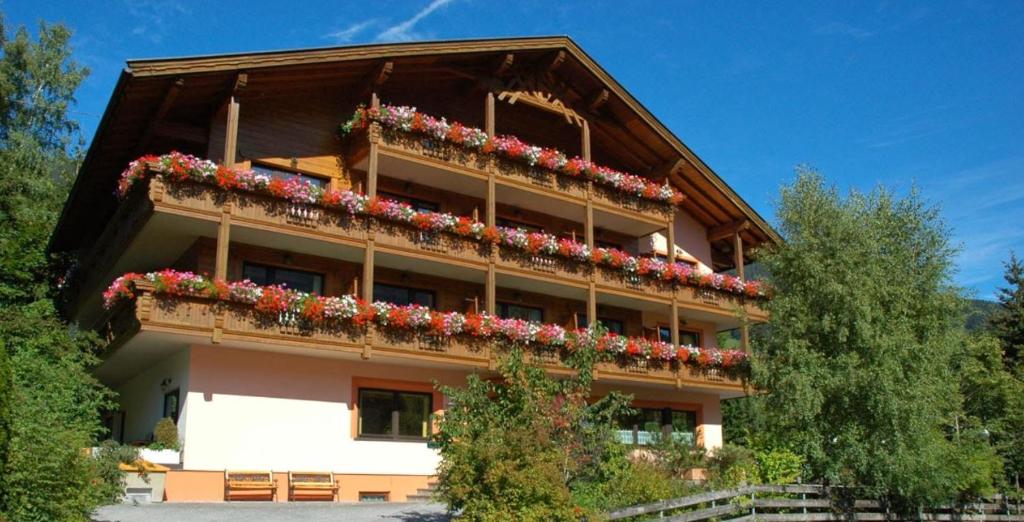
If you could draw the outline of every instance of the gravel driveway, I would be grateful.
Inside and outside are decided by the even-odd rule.
[[[95,522],[175,522],[185,520],[192,522],[234,521],[245,522],[284,521],[405,522],[446,522],[450,520],[443,505],[430,503],[381,503],[375,504],[311,502],[274,503],[270,502],[236,502],[232,503],[170,503],[137,505],[121,504],[101,507],[93,516]]]

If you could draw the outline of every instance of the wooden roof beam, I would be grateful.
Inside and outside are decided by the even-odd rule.
[[[606,89],[602,89],[593,95],[592,95],[588,104],[588,111],[595,114],[610,98],[610,92]]]
[[[177,78],[171,84],[165,92],[159,105],[150,117],[142,134],[133,152],[132,157],[137,157],[144,153],[150,142],[154,134],[157,127],[163,120],[173,105],[181,91],[185,83],[184,78]]]
[[[685,164],[685,160],[682,157],[667,161],[656,166],[652,169],[649,177],[654,180],[659,181],[663,181],[682,168]]]
[[[362,100],[368,98],[371,94],[375,92],[389,80],[394,68],[394,61],[384,61],[377,65],[360,83],[365,85],[358,99]]]
[[[556,70],[566,61],[567,55],[564,50],[560,50],[553,55],[542,69],[545,73],[552,73]]]
[[[712,242],[731,237],[732,236],[742,231],[750,228],[753,224],[747,219],[742,219],[714,227],[708,230],[707,235],[707,239]]]
[[[509,72],[514,64],[515,56],[513,53],[506,53],[501,59],[497,65],[495,70],[492,76],[500,78]]]

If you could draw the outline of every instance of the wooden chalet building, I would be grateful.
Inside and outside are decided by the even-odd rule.
[[[640,413],[621,426],[624,442],[642,445],[661,432],[713,449],[722,443],[720,400],[742,395],[743,352],[717,350],[715,334],[765,320],[762,287],[717,273],[743,274],[746,251],[780,239],[727,184],[570,39],[549,37],[391,44],[131,61],[121,74],[49,247],[74,259],[65,282],[68,316],[82,327],[98,329],[109,339],[97,377],[119,393],[120,409],[108,416],[112,437],[127,442],[150,441],[155,423],[164,416],[176,420],[183,451],[165,480],[168,501],[222,501],[225,470],[273,470],[283,501],[289,470],[333,472],[343,500],[405,500],[430,481],[439,459],[428,443],[432,415],[447,405],[431,382],[458,385],[473,371],[491,375],[504,348],[527,338],[532,359],[555,373],[566,371],[558,354],[569,349],[598,349],[605,354],[594,373],[596,395],[615,389],[633,394]],[[573,332],[597,319],[606,331],[594,345]],[[280,286],[330,299],[265,289]]]

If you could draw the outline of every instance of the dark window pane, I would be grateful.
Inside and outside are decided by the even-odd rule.
[[[660,341],[668,343],[671,342],[671,331],[670,327],[666,326],[658,326],[658,336]]]
[[[680,331],[680,344],[684,345],[688,345],[696,347],[700,347],[700,333],[691,331]]]
[[[692,445],[696,443],[696,413],[691,411],[674,411],[672,413],[672,437],[678,442],[682,442]]]
[[[392,392],[373,390],[359,390],[359,435],[392,435],[391,421],[394,404],[394,396]]]
[[[428,212],[438,212],[440,207],[438,203],[399,195],[383,191],[379,191],[378,193],[381,197],[408,204],[416,211],[421,213]]]
[[[327,180],[319,177],[306,175],[301,173],[260,165],[253,165],[252,170],[257,173],[266,175],[275,178],[284,180],[295,179],[295,178],[306,181],[320,188],[325,188],[327,184]]]
[[[619,250],[623,250],[622,245],[618,243],[607,241],[599,240],[595,240],[594,245],[598,248],[615,249]]]
[[[429,422],[431,403],[431,396],[427,394],[403,393],[398,393],[399,415],[399,435],[425,438],[429,436]]]
[[[599,318],[600,323],[611,333],[614,333],[620,335],[624,335],[624,326],[623,322],[619,320],[603,318]]]
[[[519,228],[531,233],[539,232],[543,232],[543,228],[535,225],[505,218],[499,218],[496,219],[496,225],[508,228]]]
[[[323,276],[317,273],[249,263],[244,263],[243,268],[243,277],[259,285],[283,285],[290,289],[310,293],[323,294]]]
[[[170,392],[169,392],[164,395],[163,417],[170,417],[175,423],[178,421],[180,410],[179,404],[180,396],[180,389],[176,389]]]
[[[416,304],[432,308],[434,307],[435,297],[433,292],[425,290],[420,290],[404,287],[379,283],[374,283],[374,300],[387,302],[402,305]]]
[[[530,321],[543,322],[543,309],[538,307],[534,307],[509,303],[498,303],[498,313],[499,317],[506,318],[520,319]]]

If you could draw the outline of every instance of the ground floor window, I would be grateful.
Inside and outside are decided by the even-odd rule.
[[[375,389],[360,389],[358,395],[358,436],[362,438],[404,440],[426,440],[430,434],[430,414],[433,410],[432,393],[424,393]]]
[[[679,442],[691,445],[696,445],[696,412],[687,410],[680,410],[669,408],[635,408],[635,413],[631,415],[624,415],[618,420],[620,441],[626,444],[643,445],[653,444],[661,437],[670,437]]]

